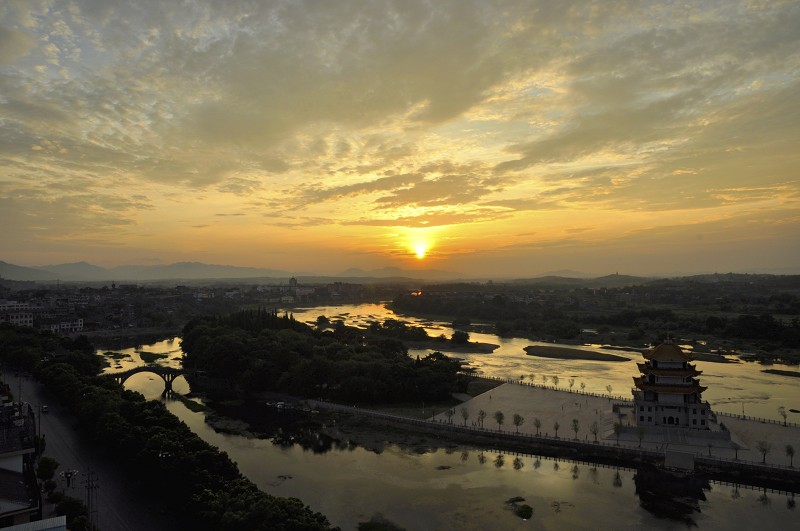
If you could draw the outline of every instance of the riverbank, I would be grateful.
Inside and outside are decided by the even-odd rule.
[[[507,383],[471,398],[451,408],[453,413],[444,408],[431,417],[408,416],[401,411],[369,409],[308,400],[299,400],[280,409],[265,404],[253,409],[240,403],[238,408],[219,411],[222,416],[208,424],[247,436],[271,439],[275,444],[286,445],[300,444],[304,448],[319,452],[334,448],[361,447],[378,454],[394,446],[416,454],[426,454],[442,448],[448,451],[466,448],[585,461],[612,466],[633,466],[646,465],[663,468],[666,450],[692,455],[695,465],[693,476],[742,483],[790,491],[799,486],[800,470],[790,467],[790,458],[781,454],[782,448],[800,436],[800,426],[787,427],[757,419],[742,419],[729,416],[720,418],[733,435],[733,441],[704,437],[703,432],[694,430],[677,438],[660,430],[648,432],[640,439],[632,428],[626,428],[618,439],[612,427],[618,418],[615,406],[620,400],[583,393]],[[775,449],[764,466],[758,449],[760,441],[765,441]],[[225,415],[244,416],[245,424],[223,421]],[[518,414],[520,423],[512,422]],[[499,423],[497,413],[503,414]]]

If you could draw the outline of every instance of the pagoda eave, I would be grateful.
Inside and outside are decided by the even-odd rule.
[[[677,377],[698,376],[702,374],[702,372],[695,369],[693,365],[688,365],[686,369],[657,369],[651,368],[646,364],[638,363],[637,366],[642,374],[652,374],[656,376],[669,377]]]
[[[698,385],[688,386],[674,386],[650,384],[638,381],[634,379],[636,387],[644,391],[649,391],[664,394],[679,394],[683,395],[696,394],[700,394],[707,390],[707,387]]]

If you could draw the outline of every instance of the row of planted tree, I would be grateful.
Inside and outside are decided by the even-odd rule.
[[[493,414],[493,418],[500,431],[506,420],[506,416],[504,412],[498,410]],[[487,412],[481,409],[477,413],[477,418],[472,425],[477,427],[484,428]],[[515,427],[518,434],[520,428],[525,422],[525,417],[515,412],[512,417],[512,423]],[[596,443],[600,428],[598,421],[593,421],[589,427],[589,431],[593,436]],[[470,413],[469,409],[465,407],[461,407],[460,412],[465,428],[470,417]],[[578,419],[572,419],[570,427],[575,434],[577,440],[580,429],[580,423]],[[540,436],[540,431],[543,425],[541,420],[538,417],[533,419],[532,423],[536,430],[536,435]],[[448,423],[452,424],[452,419],[456,414],[455,407],[445,411],[445,415]],[[558,436],[558,432],[562,427],[560,423],[556,420],[552,425],[556,439]],[[622,424],[617,423],[614,428],[615,433],[618,437],[622,432]]]

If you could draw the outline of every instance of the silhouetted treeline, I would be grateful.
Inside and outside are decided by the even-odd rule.
[[[328,330],[319,330],[298,322],[288,316],[281,317],[262,310],[247,310],[224,317],[211,317],[193,320],[184,329],[182,347],[185,354],[184,367],[201,371],[206,375],[226,382],[225,388],[247,395],[268,391],[347,402],[387,402],[443,399],[452,392],[465,389],[468,378],[461,369],[460,362],[438,353],[415,359],[410,358],[402,342],[391,337],[375,339],[366,337],[364,331],[339,324]]]
[[[371,322],[368,329],[370,333],[402,340],[415,341],[424,341],[430,339],[425,329],[421,327],[410,325],[402,321],[395,319],[387,319],[382,323],[375,321]]]
[[[0,362],[13,367],[30,371],[36,369],[46,357],[61,357],[86,364],[85,370],[97,374],[102,368],[101,358],[94,356],[85,357],[76,355],[82,353],[93,353],[94,348],[86,336],[80,336],[73,338],[56,335],[50,332],[41,332],[33,328],[18,326],[7,323],[0,323]]]
[[[468,293],[455,293],[439,294],[434,292],[421,295],[400,294],[393,300],[392,307],[397,310],[420,314],[432,314],[456,318],[493,322],[498,335],[518,333],[549,339],[572,339],[577,337],[584,328],[620,327],[629,330],[628,339],[659,338],[669,331],[691,333],[728,340],[761,341],[764,349],[800,347],[800,318],[779,319],[770,314],[742,314],[737,316],[693,311],[681,312],[677,308],[649,307],[644,303],[631,308],[598,311],[589,304],[581,304],[574,293],[562,292],[559,296],[517,297],[501,294],[492,295]],[[763,298],[770,303],[778,299],[788,305],[792,296],[782,297],[774,295]]]

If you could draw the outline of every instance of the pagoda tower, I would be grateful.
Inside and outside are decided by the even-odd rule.
[[[692,354],[683,352],[678,346],[668,341],[643,354],[646,362],[637,364],[641,375],[633,378],[635,386],[633,391],[635,414],[638,426],[675,426],[685,428],[709,429],[710,405],[702,400],[701,394],[708,388],[701,386],[696,378],[700,373],[691,362]]]

